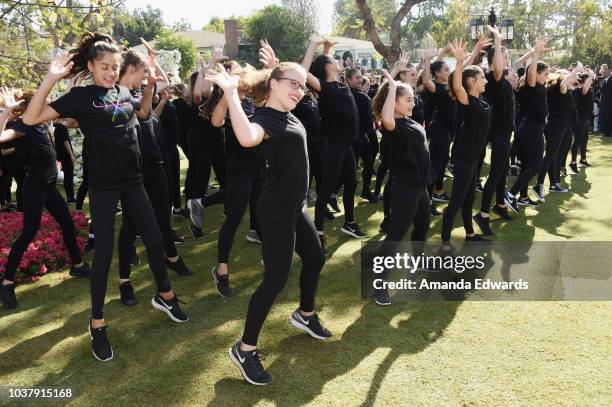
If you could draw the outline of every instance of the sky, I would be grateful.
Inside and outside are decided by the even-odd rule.
[[[193,29],[201,29],[213,16],[225,18],[234,15],[247,15],[256,10],[272,4],[280,2],[277,0],[160,0],[126,0],[125,4],[128,9],[143,8],[148,5],[162,10],[164,21],[171,26],[173,23],[184,19],[191,23]],[[313,3],[318,3],[320,20],[319,21],[319,31],[322,35],[331,33],[333,7],[334,0],[313,0]]]

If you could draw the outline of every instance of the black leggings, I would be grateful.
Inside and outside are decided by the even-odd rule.
[[[572,139],[574,126],[571,124],[569,124],[564,131],[562,143],[559,152],[557,160],[557,169],[565,168],[568,154],[571,148],[572,143]]]
[[[380,164],[377,170],[376,177],[376,181],[374,193],[375,195],[379,195],[382,189],[383,184],[384,180],[386,174],[389,169],[391,158],[390,143],[387,137],[383,136],[380,145]]]
[[[430,138],[430,156],[433,175],[435,182],[430,187],[429,191],[431,192],[433,188],[442,189],[445,170],[445,168],[449,160],[450,138],[450,132],[443,126],[434,121],[430,125],[427,131]]]
[[[203,198],[206,194],[211,173],[211,169],[214,169],[215,173],[220,185],[221,189],[225,189],[225,154],[221,151],[211,151],[207,142],[205,136],[189,134],[190,143],[189,150],[190,151],[189,164],[185,183],[186,195],[187,199]]]
[[[315,212],[315,224],[318,231],[323,231],[327,202],[332,193],[337,189],[340,184],[344,184],[343,197],[343,204],[345,216],[345,221],[350,223],[354,221],[354,195],[356,187],[356,166],[354,153],[351,144],[347,144],[330,141],[324,142],[323,183],[320,192],[317,197]]]
[[[316,185],[316,191],[318,195],[323,183],[322,176],[323,178],[323,149],[321,141],[309,141],[307,144],[309,164],[310,173],[309,186],[310,186],[312,182],[312,178],[314,178]]]
[[[23,185],[24,195],[23,227],[21,234],[14,243],[9,253],[6,266],[5,279],[14,281],[16,272],[22,257],[28,246],[35,236],[40,226],[44,206],[60,226],[65,247],[69,254],[73,265],[81,263],[82,259],[76,240],[75,227],[66,203],[58,191],[54,183],[45,183],[27,176]]]
[[[64,175],[64,179],[63,183],[65,192],[68,199],[74,199],[74,167],[73,163],[69,160],[65,161],[61,161],[61,165],[62,171]]]
[[[175,235],[170,222],[170,207],[168,201],[168,187],[163,163],[143,166],[143,181],[145,190],[150,201],[155,215],[156,222],[163,237],[164,251],[166,257],[170,258],[178,256],[174,241]],[[119,274],[121,279],[130,279],[131,265],[130,261],[136,238],[137,230],[135,224],[132,220],[133,216],[127,209],[123,209],[122,221],[119,236],[118,246],[119,264]]]
[[[589,135],[589,123],[588,119],[580,118],[575,128],[574,133],[574,141],[571,150],[572,162],[576,162],[578,151],[580,154],[581,160],[587,160],[587,146]]]
[[[544,145],[543,126],[535,124],[527,123],[524,120],[519,127],[516,139],[518,151],[518,157],[521,161],[521,171],[514,184],[509,191],[511,195],[516,196],[520,191],[522,196],[526,196],[527,188],[529,183],[540,171],[543,159]]]
[[[489,213],[493,196],[495,192],[496,198],[496,202],[499,206],[504,204],[504,196],[506,184],[506,180],[509,166],[508,161],[510,153],[510,146],[511,130],[510,132],[490,134],[491,146],[491,158],[490,171],[487,179],[484,185],[481,203],[481,212]]]
[[[354,145],[354,149],[355,157],[356,164],[361,157],[363,163],[362,178],[362,191],[370,191],[371,182],[374,170],[373,167],[374,163],[375,153],[372,149],[372,145],[367,135],[363,135]]]
[[[557,124],[549,125],[546,127],[544,132],[546,141],[545,155],[543,160],[541,169],[539,173],[537,183],[539,184],[543,184],[546,174],[548,173],[551,187],[559,182],[559,174],[557,165],[559,150],[563,141],[566,125],[567,124],[562,122]]]
[[[76,202],[76,209],[82,210],[85,199],[88,193],[88,166],[85,160],[82,167],[83,171],[81,183],[77,191]]]
[[[122,208],[128,213],[131,221],[137,232],[141,236],[147,251],[148,262],[155,277],[158,292],[167,292],[171,290],[164,259],[164,246],[162,236],[158,225],[155,219],[155,213],[142,183],[109,190],[90,190],[90,211],[96,234],[91,279],[92,319],[103,319],[103,311],[109,270],[112,258],[114,242],[115,216],[118,202],[121,201]]]
[[[306,312],[312,312],[314,308],[315,296],[321,270],[325,262],[324,256],[315,226],[305,209],[293,222],[277,222],[273,219],[267,219],[258,211],[262,232],[262,252],[265,269],[263,280],[250,299],[242,341],[246,345],[256,346],[261,328],[276,298],[285,287],[292,265],[294,251],[300,256],[302,263],[302,268],[300,276],[300,304],[299,309]]]
[[[262,190],[264,179],[252,179],[251,177],[235,173],[228,163],[227,182],[225,195],[227,205],[226,218],[219,232],[218,241],[218,263],[228,263],[230,252],[233,244],[234,236],[248,205],[250,209],[251,229],[255,229],[259,232],[259,226],[257,222],[256,211],[257,202]]]
[[[12,177],[9,172],[6,168],[0,168],[1,175],[0,176],[0,205],[9,205],[12,201],[12,195],[11,191],[12,183]]]
[[[169,197],[171,206],[177,209],[181,207],[180,177],[180,157],[178,148],[175,144],[169,147],[169,155],[170,157],[167,164],[170,175],[170,182],[168,183],[169,191]]]
[[[444,243],[450,242],[451,233],[456,215],[460,208],[466,234],[470,234],[474,233],[472,222],[472,207],[475,196],[475,188],[477,177],[478,160],[468,161],[458,158],[454,158],[454,176],[450,202],[444,212],[442,223],[442,232],[441,236]]]

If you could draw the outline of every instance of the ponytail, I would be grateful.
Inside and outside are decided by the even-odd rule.
[[[108,53],[116,54],[120,53],[120,49],[114,41],[109,35],[96,32],[85,32],[82,35],[76,48],[69,51],[73,56],[72,60],[73,66],[68,76],[72,77],[82,72],[88,72],[88,62],[96,60],[101,54]]]

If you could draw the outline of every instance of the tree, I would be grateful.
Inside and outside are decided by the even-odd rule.
[[[224,31],[224,19],[217,17],[212,17],[209,22],[209,23],[203,26],[201,30],[223,33]],[[225,19],[232,19],[237,20],[238,29],[244,29],[245,24],[249,17],[239,16],[232,16]]]
[[[163,20],[161,8],[153,8],[148,4],[145,9],[137,8],[131,14],[123,12],[120,19],[116,20],[115,38],[124,40],[130,47],[135,46],[140,44],[140,37],[148,41],[152,40],[158,35],[162,33],[166,27]]]
[[[299,61],[303,55],[313,31],[307,31],[300,15],[288,9],[274,5],[270,5],[254,13],[247,21],[244,28],[245,37],[254,44],[258,44],[260,39],[267,38],[269,43],[274,49],[278,57],[282,61]]]
[[[318,31],[318,1],[306,0],[281,0],[281,4],[283,8],[292,12],[301,17],[298,21],[302,23],[304,31],[312,33]]]
[[[170,28],[171,31],[176,32],[188,31],[192,30],[191,22],[190,24],[186,19],[182,19],[179,21],[174,23]]]
[[[181,53],[180,72],[181,78],[186,79],[188,78],[195,66],[198,56],[198,51],[194,42],[194,41],[172,31],[166,30],[156,37],[156,43],[155,45],[156,49],[165,50],[177,50]]]
[[[345,37],[359,39],[368,39],[368,34],[364,27],[364,21],[361,13],[354,0],[336,0],[334,4],[333,27],[333,34]],[[397,0],[368,0],[367,3],[371,10],[372,15],[377,27],[390,27],[397,5]]]
[[[358,8],[363,19],[363,27],[368,34],[376,50],[386,59],[392,64],[397,60],[401,51],[401,40],[402,28],[401,23],[414,6],[427,0],[405,0],[392,19],[390,26],[390,45],[385,45],[381,38],[371,9],[366,0],[355,0]]]

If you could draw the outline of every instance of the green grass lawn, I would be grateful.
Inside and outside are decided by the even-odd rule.
[[[216,294],[210,272],[216,258],[216,238],[223,220],[220,207],[213,207],[205,214],[205,239],[195,241],[188,232],[187,221],[173,218],[173,225],[187,240],[178,250],[196,273],[183,279],[171,274],[174,289],[188,303],[183,306],[190,316],[189,323],[177,325],[149,305],[156,286],[146,263],[134,269],[133,280],[140,304],[129,308],[119,304],[117,264],[113,263],[105,313],[116,358],[106,364],[96,361],[91,354],[87,325],[90,314],[89,281],[69,278],[67,273],[53,273],[34,283],[18,286],[19,309],[8,312],[0,308],[0,381],[2,385],[71,387],[76,394],[72,406],[185,405],[241,406],[245,405],[382,406],[460,405],[607,406],[612,398],[612,324],[612,306],[607,302],[460,302],[396,303],[390,307],[379,307],[360,299],[359,241],[350,240],[339,231],[343,218],[327,223],[330,256],[322,272],[318,295],[318,309],[322,319],[335,336],[328,342],[318,342],[291,327],[286,319],[299,303],[299,260],[269,316],[260,337],[260,346],[271,353],[263,363],[274,377],[273,385],[259,388],[245,383],[227,356],[227,349],[241,336],[248,300],[262,277],[260,246],[245,242],[248,221],[244,219],[237,235],[230,266],[234,298],[221,298]],[[612,141],[592,136],[589,159],[595,166],[565,179],[571,190],[569,194],[549,194],[545,205],[527,211],[508,223],[492,222],[495,232],[504,240],[538,240],[612,241]],[[382,217],[382,203],[373,205],[357,199],[356,215],[365,232],[379,240],[378,227]],[[440,221],[439,217],[433,221],[430,240],[439,241]],[[463,239],[463,230],[457,218],[453,238]]]

